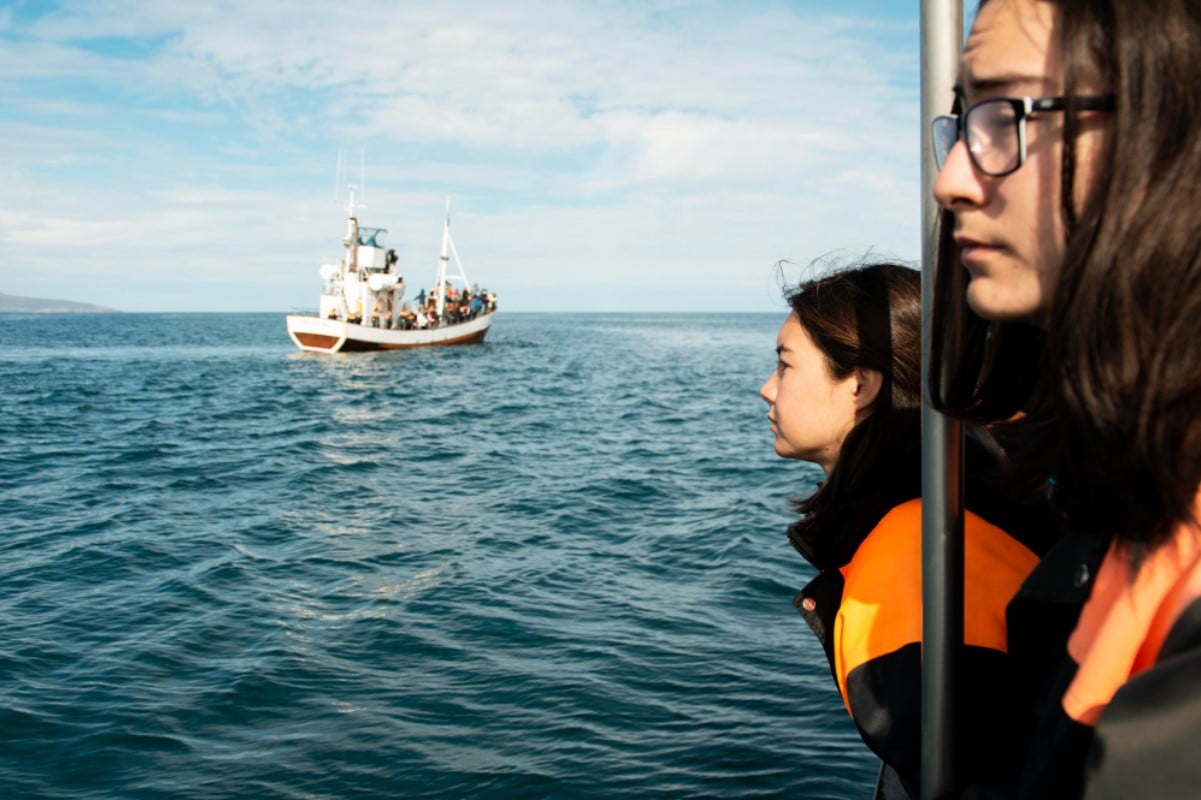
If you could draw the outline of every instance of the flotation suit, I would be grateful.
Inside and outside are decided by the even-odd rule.
[[[1009,610],[1013,649],[1035,699],[1023,739],[1029,743],[1016,783],[1015,796],[1022,798],[1071,798],[1186,797],[1201,795],[1201,759],[1196,748],[1201,740],[1201,533],[1196,526],[1178,525],[1167,542],[1147,554],[1133,575],[1128,552],[1102,536],[1075,533],[1056,545],[1022,587]]]
[[[909,795],[918,797],[921,766],[921,679],[922,605],[921,500],[913,499],[891,508],[864,537],[847,563],[840,566],[829,565],[793,599],[796,608],[822,642],[842,700],[867,746],[896,772]],[[1010,714],[1012,681],[1007,671],[1006,606],[1039,560],[1035,552],[1002,529],[969,511],[965,514],[964,649],[961,659],[962,715],[967,728],[960,754],[964,773],[974,783],[1000,783],[1006,770],[1005,755],[992,744],[1012,730],[1017,720]]]

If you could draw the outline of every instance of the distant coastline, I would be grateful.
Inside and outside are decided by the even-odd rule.
[[[23,297],[0,293],[0,313],[120,313],[117,309],[67,300]]]

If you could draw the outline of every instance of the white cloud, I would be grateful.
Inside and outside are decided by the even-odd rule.
[[[370,207],[364,221],[391,228],[393,243],[417,264],[437,243],[443,194],[455,195],[456,236],[469,267],[492,285],[654,280],[715,287],[713,306],[722,305],[721,288],[763,279],[778,258],[807,260],[831,249],[863,250],[872,244],[913,258],[918,248],[916,26],[806,13],[784,4],[392,3],[374,0],[276,3],[108,2],[72,4],[29,23],[9,14],[0,20],[0,93],[3,138],[0,232],[0,291],[52,296],[34,284],[64,268],[50,245],[86,252],[70,265],[76,283],[93,280],[99,293],[140,258],[184,264],[215,287],[204,307],[218,307],[223,279],[229,308],[273,308],[314,302],[316,265],[335,257],[342,227],[330,198],[337,148],[367,146]],[[252,273],[289,300],[246,296]]]

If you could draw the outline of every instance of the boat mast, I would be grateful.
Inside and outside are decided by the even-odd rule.
[[[446,286],[446,270],[449,258],[450,236],[449,227],[450,223],[449,208],[450,201],[448,196],[445,201],[445,220],[440,252],[435,288],[437,297],[436,302],[436,314],[441,318],[445,302]]]
[[[358,220],[354,215],[356,184],[347,184],[347,190],[348,198],[346,211],[348,222],[347,234],[344,238],[344,244],[347,249],[346,263],[350,272],[357,275]]]
[[[347,194],[346,213],[348,221],[347,233],[343,241],[347,251],[345,263],[349,273],[357,276],[358,272],[357,256],[358,236],[359,225],[355,216],[356,198],[356,190],[361,187],[365,197],[365,150],[360,148],[360,176],[358,185],[351,183],[346,184]],[[342,182],[347,173],[346,154],[343,149],[339,148],[337,160],[335,184],[335,202],[339,199]]]
[[[441,316],[446,286],[448,282],[447,273],[450,255],[453,255],[457,269],[457,279],[461,281],[465,289],[471,285],[458,254],[450,233],[449,197],[446,197],[446,213],[435,288],[438,297],[437,304],[437,313]]]
[[[923,561],[922,744],[921,797],[925,800],[954,796],[958,788],[954,703],[959,694],[958,658],[963,640],[963,449],[961,424],[931,408],[928,395],[929,355],[933,332],[931,326],[937,256],[937,224],[939,209],[932,194],[937,168],[933,158],[931,120],[949,109],[963,40],[963,0],[921,0],[921,191],[923,256],[922,283],[922,557]],[[945,344],[948,352],[960,352],[952,343]]]

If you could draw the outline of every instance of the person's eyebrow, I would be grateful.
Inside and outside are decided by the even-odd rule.
[[[975,96],[1005,90],[1015,86],[1051,85],[1052,81],[1048,76],[1036,76],[1020,74],[1004,74],[996,76],[964,79],[960,76],[953,88],[954,95],[962,101],[969,93]]]

